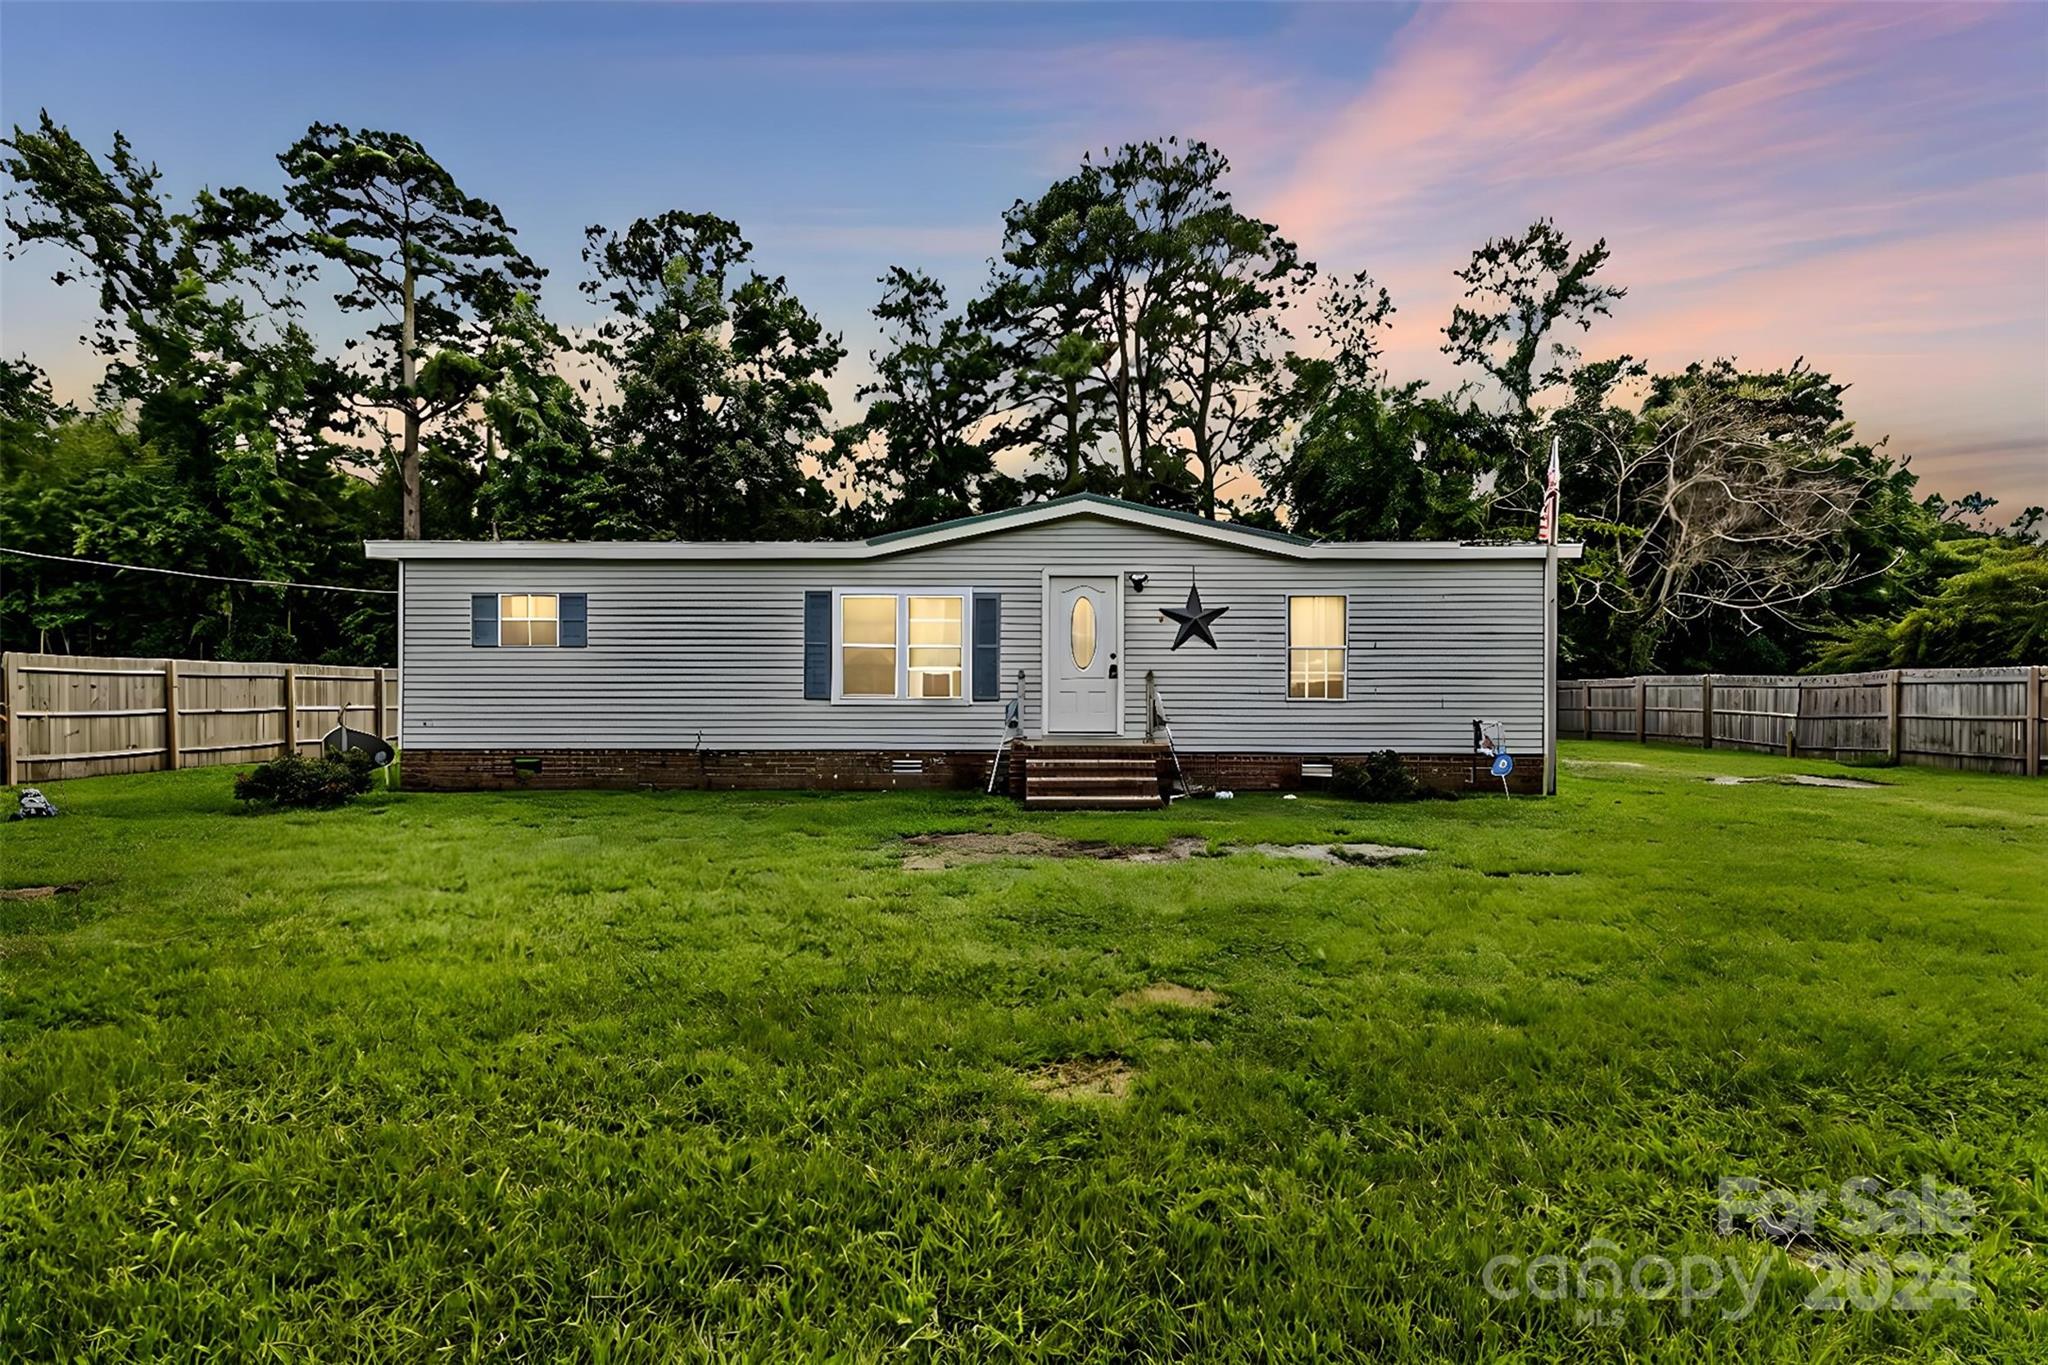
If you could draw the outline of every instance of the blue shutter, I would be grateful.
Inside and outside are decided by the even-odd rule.
[[[587,646],[587,593],[559,594],[559,646],[571,648],[583,648]]]
[[[472,594],[471,599],[472,633],[472,645],[476,647],[496,647],[499,642],[498,617],[498,599],[496,594]]]
[[[804,677],[804,698],[814,700],[831,700],[831,684],[832,592],[813,590],[805,592],[803,661]]]
[[[971,698],[975,701],[992,701],[1001,699],[1001,594],[976,592],[973,599],[973,656]]]

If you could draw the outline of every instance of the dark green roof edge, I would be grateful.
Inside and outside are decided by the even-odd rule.
[[[1224,528],[1231,531],[1296,545],[1314,544],[1312,540],[1285,532],[1233,522],[1218,522],[1187,511],[1163,508],[1096,493],[1079,493],[1036,503],[953,519],[926,526],[891,532],[869,538],[865,544],[879,546],[933,532],[991,523],[1047,508],[1074,505],[1093,505],[1135,510],[1211,528]]]

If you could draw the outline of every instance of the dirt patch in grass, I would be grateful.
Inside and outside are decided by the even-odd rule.
[[[1526,877],[1575,877],[1581,874],[1575,870],[1529,869],[1501,870],[1488,871],[1482,874],[1489,878],[1504,879]]]
[[[1205,988],[1192,988],[1169,982],[1156,982],[1118,997],[1116,1004],[1127,1009],[1148,1005],[1161,1005],[1202,1011],[1215,1010],[1227,1001],[1221,993]]]
[[[8,888],[0,888],[0,900],[9,901],[25,901],[49,898],[61,894],[75,893],[83,889],[83,883],[69,883],[65,884]]]
[[[907,851],[901,866],[907,871],[934,871],[1005,859],[1028,858],[1075,859],[1150,864],[1177,863],[1206,852],[1208,841],[1200,836],[1176,837],[1164,845],[1119,845],[1062,838],[1027,832],[911,835],[902,841]],[[1252,852],[1274,857],[1344,865],[1380,865],[1423,855],[1425,849],[1370,843],[1353,842],[1288,845],[1265,843],[1229,848],[1230,853]]]
[[[1262,843],[1249,846],[1248,851],[1276,858],[1289,858],[1337,864],[1382,865],[1426,854],[1426,849],[1370,843],[1350,843],[1283,845]]]
[[[1859,779],[1807,774],[1791,774],[1776,776],[1716,776],[1705,779],[1713,785],[1728,786],[1763,784],[1858,790],[1880,789],[1890,784]]]
[[[1003,833],[967,833],[909,836],[902,841],[910,851],[902,861],[905,871],[931,871],[1011,858],[1082,859],[1156,864],[1182,861],[1206,849],[1207,839],[1192,836],[1176,838],[1165,845],[1118,845],[1060,838],[1027,831]]]
[[[1119,1057],[1070,1059],[1046,1064],[1027,1073],[1024,1080],[1032,1090],[1046,1098],[1058,1101],[1123,1100],[1127,1097],[1136,1075],[1135,1070]]]
[[[1568,768],[1613,768],[1642,769],[1649,766],[1643,762],[1624,760],[1602,760],[1571,758],[1562,758],[1561,765]]]

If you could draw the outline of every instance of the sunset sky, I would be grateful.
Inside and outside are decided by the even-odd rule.
[[[844,414],[865,367],[875,275],[898,262],[933,271],[963,300],[983,280],[1005,206],[1040,190],[1092,147],[1173,133],[1207,139],[1232,157],[1235,194],[1333,272],[1368,268],[1395,294],[1394,377],[1451,379],[1437,346],[1457,288],[1450,272],[1481,242],[1547,214],[1582,243],[1604,235],[1629,296],[1583,343],[1589,357],[1628,351],[1664,368],[1719,355],[1770,368],[1804,357],[1852,383],[1851,411],[1869,436],[1887,434],[1931,489],[1994,493],[2009,511],[2048,500],[2048,6],[1370,6],[709,7],[57,6],[0,5],[0,117],[27,124],[42,106],[97,148],[123,128],[181,196],[205,183],[276,187],[275,154],[317,119],[415,134],[471,192],[496,201],[550,275],[545,301],[566,324],[591,320],[576,285],[581,228],[679,207],[727,215],[855,352],[837,387]],[[47,283],[54,259],[25,257],[0,276],[3,347],[44,364],[68,396],[84,396],[95,371],[76,340],[90,300]]]

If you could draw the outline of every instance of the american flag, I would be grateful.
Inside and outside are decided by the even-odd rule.
[[[1557,527],[1560,484],[1559,439],[1554,436],[1537,538],[1540,543],[1550,543]]]

